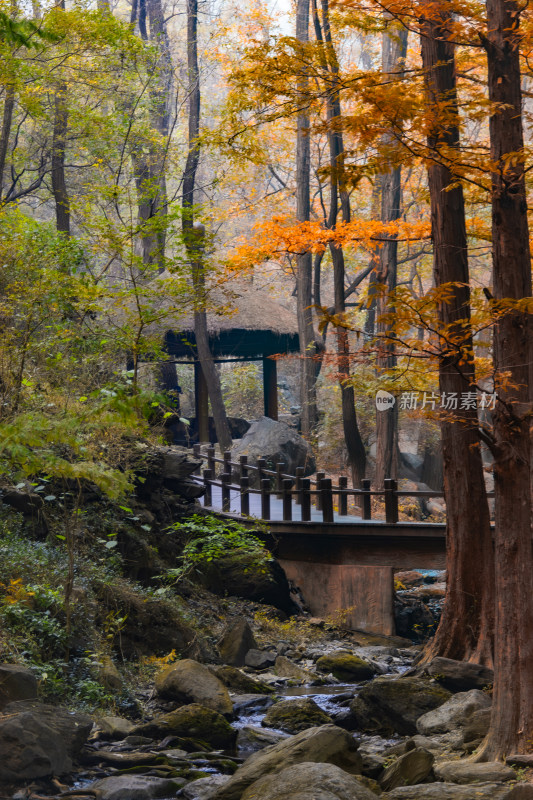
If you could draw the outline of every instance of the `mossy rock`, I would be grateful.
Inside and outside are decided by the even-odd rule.
[[[184,744],[193,744],[196,750],[200,746],[215,749],[232,749],[235,743],[237,733],[221,714],[198,704],[189,704],[169,713],[155,717],[152,721],[137,726],[132,733],[138,735],[161,738],[171,735],[182,738]]]
[[[350,682],[357,682],[370,679],[374,676],[375,670],[373,666],[364,660],[348,652],[340,651],[327,655],[322,656],[316,661],[316,666],[321,672],[332,673],[338,680]]]
[[[270,707],[262,722],[264,726],[295,734],[312,727],[332,723],[332,718],[326,713],[310,698],[300,698],[281,701]]]
[[[396,733],[403,735],[415,735],[417,719],[429,711],[439,707],[451,697],[451,693],[436,683],[425,679],[412,677],[399,678],[378,677],[363,687],[349,707],[355,718],[357,730],[380,733],[387,736]]]
[[[274,691],[272,687],[267,684],[250,677],[235,667],[229,666],[223,666],[219,667],[209,667],[216,676],[231,692],[241,694],[268,694]]]

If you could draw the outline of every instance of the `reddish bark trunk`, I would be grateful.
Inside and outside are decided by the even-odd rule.
[[[513,752],[531,752],[533,738],[533,585],[533,571],[531,503],[531,442],[530,433],[532,402],[530,368],[533,355],[532,316],[514,311],[500,319],[494,331],[494,361],[498,375],[508,372],[510,383],[498,387],[498,399],[494,416],[495,496],[495,556],[496,570],[495,679],[491,729],[483,750],[484,758],[502,758]],[[532,292],[527,205],[524,174],[521,83],[519,56],[520,8],[516,2],[502,0],[487,0],[488,34],[483,40],[488,56],[489,99],[496,105],[490,119],[492,182],[493,288],[495,299],[530,297]]]
[[[434,112],[433,129],[428,142],[432,160],[428,169],[434,254],[434,273],[436,286],[453,283],[451,301],[439,306],[439,321],[445,328],[439,367],[440,397],[458,398],[457,408],[450,408],[441,424],[444,471],[444,485],[447,513],[447,592],[441,620],[435,636],[426,653],[427,661],[436,655],[488,664],[492,662],[493,614],[493,550],[479,439],[477,410],[461,408],[461,393],[472,391],[475,380],[470,315],[469,273],[463,192],[451,165],[440,153],[460,148],[456,91],[454,46],[450,40],[450,11],[442,7],[439,13],[433,5],[421,25],[422,54],[429,114]]]

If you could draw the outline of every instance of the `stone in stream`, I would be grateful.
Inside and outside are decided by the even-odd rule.
[[[10,702],[22,700],[33,699],[37,697],[37,680],[31,671],[26,667],[16,664],[0,664],[0,709],[4,708]]]
[[[87,715],[71,712],[64,708],[45,704],[30,700],[14,702],[5,707],[0,718],[0,781],[16,781],[65,774],[72,770],[73,761],[79,754],[93,726],[93,722]]]
[[[134,724],[130,721],[121,717],[113,716],[106,716],[98,720],[97,724],[103,737],[108,737],[112,739],[123,739],[129,735],[134,728]]]
[[[97,781],[89,786],[99,800],[153,800],[175,796],[177,791],[185,784],[184,779],[169,779],[147,776],[125,775],[119,775],[105,778]],[[80,789],[80,795],[84,791]]]
[[[426,679],[412,677],[402,678],[377,677],[361,689],[358,696],[352,702],[350,706],[357,730],[368,732],[377,732],[387,735],[398,733],[402,735],[411,735],[416,733],[416,721],[425,713],[439,707],[451,697],[451,693],[439,685]]]
[[[327,673],[332,673],[334,677],[342,681],[351,682],[357,682],[370,679],[375,675],[376,670],[371,664],[349,652],[343,651],[339,651],[319,657],[316,663],[317,670]]]
[[[262,681],[254,679],[235,667],[229,666],[210,666],[209,668],[224,685],[232,692],[242,694],[265,694],[273,692],[272,687]]]
[[[216,797],[217,790],[225,784],[229,780],[229,776],[221,775],[203,777],[191,782],[182,789],[181,796],[187,800],[211,800]]]
[[[252,784],[242,795],[242,800],[312,800],[359,800],[376,800],[376,795],[352,776],[333,764],[301,763],[286,768],[276,773],[265,776]]]
[[[244,752],[247,754],[261,750],[270,745],[277,744],[281,739],[288,738],[286,734],[276,731],[267,730],[261,727],[251,726],[245,726],[239,730],[237,740],[237,745],[239,752]]]
[[[239,618],[228,625],[217,645],[222,660],[226,664],[236,667],[244,665],[246,653],[252,649],[257,649],[257,645],[251,627],[245,618]]]
[[[416,726],[419,733],[423,735],[429,735],[447,732],[465,726],[474,713],[480,710],[491,708],[491,698],[485,693],[477,689],[466,692],[461,692],[454,695],[439,707],[422,715],[417,721]]]
[[[233,695],[232,699],[235,715],[240,716],[244,714],[249,714],[254,711],[265,709],[273,705],[274,701],[272,694],[265,695],[251,694],[245,694],[241,695]]]
[[[425,669],[426,673],[452,692],[462,692],[474,689],[482,689],[492,685],[494,680],[493,670],[485,666],[468,662],[464,662],[442,657],[436,657]]]
[[[315,701],[310,698],[297,698],[295,699],[282,700],[269,708],[263,720],[262,725],[289,733],[294,734],[312,727],[332,723],[331,717],[319,707]]]
[[[182,738],[186,742],[193,744],[215,749],[231,749],[234,745],[237,733],[222,715],[198,704],[190,704],[163,715],[156,716],[152,721],[139,725],[134,729],[134,733],[143,736],[157,737],[161,738],[171,735]]]
[[[401,756],[387,768],[379,781],[380,785],[385,791],[389,791],[400,786],[409,786],[422,783],[431,773],[434,761],[434,756],[429,752],[421,748],[413,748]]]
[[[191,659],[183,659],[172,665],[156,676],[155,685],[157,694],[162,697],[184,703],[197,703],[225,715],[233,714],[233,708],[227,688],[207,667]]]
[[[349,773],[356,774],[361,772],[362,760],[358,752],[358,744],[349,733],[333,725],[326,725],[311,728],[251,755],[216,795],[216,800],[239,800],[249,786],[267,774],[278,772],[287,767],[303,762],[332,763]]]
[[[494,762],[472,763],[468,761],[457,760],[453,761],[441,762],[435,766],[435,774],[439,780],[455,783],[464,784],[479,782],[498,782],[516,779],[516,772],[510,767],[500,762]]]

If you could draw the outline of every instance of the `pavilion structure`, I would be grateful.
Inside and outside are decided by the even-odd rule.
[[[224,305],[230,308],[229,313],[216,313],[211,310],[207,312],[207,322],[211,352],[215,362],[232,362],[263,361],[264,414],[274,420],[278,420],[278,395],[277,362],[272,356],[299,352],[299,339],[296,315],[276,300],[268,291],[256,289],[251,285],[246,285],[242,288],[234,289],[230,300],[226,298]],[[179,330],[167,326],[164,336],[164,347],[169,357],[167,366],[194,363],[195,387],[195,431],[199,442],[209,442],[208,389],[197,355],[193,319],[180,319]],[[174,366],[174,379],[171,371],[166,370],[165,389],[172,389],[172,380],[176,381],[176,370]]]

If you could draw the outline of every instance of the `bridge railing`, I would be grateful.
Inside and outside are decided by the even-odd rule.
[[[258,459],[257,465],[248,464],[247,456],[241,455],[238,462],[232,461],[230,451],[223,453],[222,457],[216,457],[214,446],[209,446],[202,452],[202,445],[196,444],[193,448],[194,456],[206,463],[206,468],[199,467],[195,474],[205,487],[204,501],[205,507],[213,507],[212,487],[219,487],[221,491],[222,510],[229,513],[231,505],[231,492],[238,492],[240,500],[240,515],[250,516],[250,496],[255,494],[260,496],[261,519],[271,520],[271,498],[274,496],[281,500],[283,521],[292,521],[294,504],[300,506],[302,521],[310,521],[312,517],[312,507],[321,512],[322,522],[334,523],[335,510],[339,517],[348,516],[348,505],[349,497],[359,501],[362,520],[372,520],[372,497],[384,497],[386,523],[394,524],[399,521],[399,505],[401,497],[424,498],[444,498],[444,492],[399,490],[395,479],[386,479],[384,490],[372,490],[368,479],[363,480],[361,488],[348,488],[348,478],[340,476],[336,485],[322,472],[317,472],[314,480],[304,477],[304,468],[297,468],[295,476],[283,472],[283,464],[277,463],[275,469],[268,469],[265,459]],[[221,470],[217,470],[217,465],[221,465]]]

